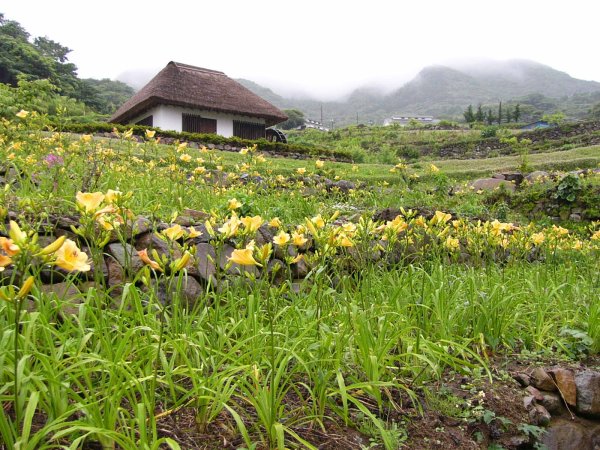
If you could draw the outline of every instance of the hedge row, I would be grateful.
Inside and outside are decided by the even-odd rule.
[[[218,145],[227,145],[240,148],[256,144],[260,150],[278,154],[296,154],[319,157],[331,158],[342,161],[350,161],[351,157],[348,152],[341,150],[331,150],[326,148],[294,144],[286,144],[279,142],[270,142],[265,139],[251,140],[235,137],[227,138],[219,135],[169,131],[156,128],[137,125],[122,125],[103,122],[92,122],[88,123],[52,124],[51,128],[66,132],[86,134],[109,133],[115,129],[121,133],[132,130],[134,135],[144,137],[147,129],[156,131],[155,137],[170,138],[182,141],[195,142],[205,145],[211,144]]]

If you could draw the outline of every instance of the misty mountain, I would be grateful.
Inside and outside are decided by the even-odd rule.
[[[304,112],[307,117],[319,120],[323,109],[323,120],[327,126],[333,120],[336,125],[346,125],[358,122],[365,123],[370,121],[381,123],[385,118],[395,115],[431,115],[441,119],[459,119],[467,106],[471,103],[475,108],[480,102],[484,105],[497,105],[499,101],[524,104],[531,120],[559,110],[574,118],[584,115],[598,99],[600,91],[600,82],[575,79],[566,73],[532,61],[522,60],[507,61],[452,67],[438,65],[424,68],[415,78],[389,94],[383,94],[377,88],[365,87],[354,90],[346,99],[335,102],[324,102],[308,98],[303,99],[283,97],[269,89],[247,80],[237,80],[248,88],[280,108],[297,108]]]

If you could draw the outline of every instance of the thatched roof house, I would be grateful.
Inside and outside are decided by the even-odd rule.
[[[265,128],[286,120],[287,116],[280,110],[221,72],[192,66],[170,61],[152,80],[119,108],[109,121],[124,124],[138,124],[158,127],[167,130],[207,133],[215,133],[227,137],[236,136],[249,139],[265,137]]]

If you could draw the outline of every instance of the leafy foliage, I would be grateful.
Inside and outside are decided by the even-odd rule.
[[[279,128],[286,130],[297,128],[305,123],[305,118],[303,112],[297,109],[285,109],[284,112],[288,117],[286,121],[278,125]]]
[[[63,97],[72,98],[83,103],[97,113],[108,114],[112,112],[122,103],[133,94],[133,89],[123,83],[109,80],[78,79],[77,74],[77,67],[68,61],[68,55],[72,50],[46,37],[37,37],[31,41],[31,36],[18,22],[5,19],[3,14],[0,14],[0,83],[15,87],[19,86],[19,81],[28,81],[47,80],[54,87],[53,91]],[[52,105],[41,109],[46,109],[51,115]],[[29,107],[29,109],[40,110],[40,108]],[[73,111],[73,114],[80,114],[80,111]],[[57,101],[56,97],[53,102]]]
[[[556,191],[554,198],[570,203],[574,202],[577,198],[578,194],[582,191],[583,187],[581,180],[579,177],[573,174],[568,174],[562,178],[557,186]]]

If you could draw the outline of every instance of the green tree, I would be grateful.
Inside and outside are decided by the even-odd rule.
[[[502,103],[500,100],[498,110],[497,123],[500,124],[502,123],[503,115],[502,107]]]
[[[281,128],[287,130],[299,127],[305,123],[305,118],[303,112],[297,109],[287,109],[283,112],[288,116],[288,120],[278,125]]]
[[[465,119],[466,122],[470,124],[474,122],[475,120],[475,114],[474,114],[472,105],[470,104],[464,112],[463,115]]]
[[[481,103],[478,106],[475,118],[477,122],[482,122],[484,121],[485,115],[483,111]]]
[[[488,109],[486,116],[486,121],[488,125],[492,125],[495,119],[495,118],[491,109],[492,108]]]
[[[505,111],[504,113],[506,122],[509,123],[510,123],[513,116],[512,115],[510,106],[507,106]]]
[[[521,116],[520,104],[518,103],[517,103],[514,109],[513,113],[513,117],[515,122],[519,122],[519,120]]]
[[[542,117],[542,119],[550,124],[556,125],[558,126],[562,124],[565,120],[566,117],[564,113],[561,112],[557,112],[553,114],[547,114]]]

